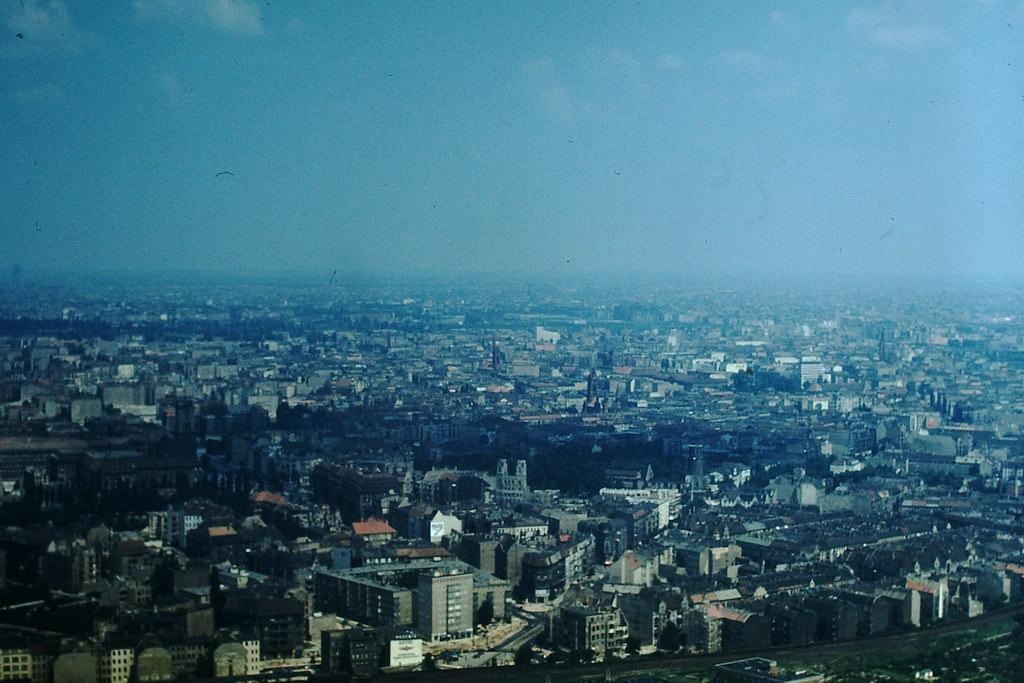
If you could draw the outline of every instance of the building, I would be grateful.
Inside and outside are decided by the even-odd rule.
[[[437,572],[468,575],[470,579],[469,598],[470,629],[475,620],[482,622],[505,618],[505,603],[510,584],[457,559],[449,558],[434,560],[412,559],[407,562],[394,562],[344,570],[318,570],[314,575],[314,608],[319,611],[334,613],[342,617],[373,626],[415,626],[421,605],[416,600],[421,586],[419,575]]]
[[[511,536],[522,542],[527,542],[539,538],[548,536],[549,532],[549,526],[547,522],[529,519],[523,519],[519,518],[510,520],[504,523],[496,524],[492,527],[492,533],[499,536],[506,535]]]
[[[850,640],[856,637],[858,616],[856,607],[845,602],[832,595],[812,595],[803,599],[801,607],[813,611],[817,618],[817,630],[815,639],[820,642]]]
[[[581,579],[593,566],[594,556],[594,540],[592,536],[582,535],[571,539],[552,548],[527,552],[522,557],[522,574],[519,587],[527,600],[543,602],[555,597],[564,591],[567,586]]]
[[[516,460],[515,473],[509,473],[508,460],[500,460],[497,465],[495,492],[495,502],[499,507],[513,508],[528,499],[530,492],[527,482],[527,463],[523,460]]]
[[[99,680],[103,683],[130,683],[135,660],[135,652],[134,647],[126,643],[116,643],[103,648],[100,654],[100,673]]]
[[[825,681],[824,674],[810,672],[800,672],[793,674],[785,673],[779,669],[775,660],[755,657],[716,665],[714,683],[819,683]]]
[[[321,570],[314,575],[314,603],[317,610],[336,613],[342,617],[373,626],[396,625],[413,625],[413,592],[408,587],[383,583],[370,575],[365,575],[355,570]]]
[[[479,535],[469,535],[463,537],[458,546],[457,552],[460,559],[490,574],[496,575],[496,553],[499,541],[495,538],[490,538]]]
[[[224,622],[235,627],[259,641],[261,653],[271,656],[289,656],[304,644],[306,632],[305,606],[299,599],[287,597],[276,598],[250,597],[236,598],[232,596],[228,598],[224,611]]]
[[[348,670],[355,677],[374,676],[380,671],[382,644],[377,634],[370,630],[358,629],[353,629],[346,632],[345,646],[343,650],[343,655],[348,664]]]
[[[769,603],[767,611],[771,629],[771,641],[773,646],[792,645],[806,645],[814,641],[817,630],[817,616],[813,611],[801,608],[799,605],[778,601]]]
[[[355,678],[371,678],[378,675],[384,667],[400,669],[417,666],[423,662],[423,642],[414,631],[407,629],[382,628],[378,629],[354,628],[355,629],[323,631],[320,638],[322,671],[328,674],[348,674]]]
[[[645,589],[635,593],[626,592],[617,596],[617,603],[628,626],[628,635],[641,647],[648,647],[655,646],[658,642],[659,637],[674,615],[675,610],[670,610],[666,596],[649,589]]]
[[[403,483],[400,478],[392,474],[381,472],[364,473],[352,468],[321,462],[314,467],[310,475],[310,481],[315,501],[326,503],[339,510],[344,521],[349,524],[366,520],[371,517],[385,518],[390,510],[390,500],[402,491]]]
[[[555,640],[560,648],[570,651],[593,651],[597,656],[602,658],[608,654],[624,655],[628,633],[628,627],[619,607],[610,606],[573,606],[563,608],[558,618]]]
[[[526,600],[542,602],[555,597],[564,591],[566,586],[566,576],[565,559],[559,552],[543,551],[526,552],[522,557],[522,574],[520,587]]]
[[[84,397],[74,398],[70,401],[70,413],[72,422],[79,424],[83,424],[88,420],[101,417],[103,408],[101,399],[97,397],[82,396]]]
[[[172,665],[172,656],[168,649],[160,646],[149,646],[141,648],[136,656],[134,677],[136,681],[153,681],[172,680],[173,676]]]
[[[687,649],[692,652],[715,653],[721,651],[722,644],[721,627],[721,620],[707,614],[707,605],[702,605],[697,608],[684,610],[680,616],[679,626],[683,634]]]
[[[386,522],[372,517],[365,521],[352,523],[352,528],[357,537],[367,545],[373,547],[384,545],[393,539],[397,531]]]
[[[174,435],[195,433],[197,424],[196,405],[193,399],[187,397],[173,396],[166,396],[159,401],[157,413],[160,423],[170,432]]]
[[[820,357],[814,356],[805,356],[801,358],[800,367],[800,380],[801,386],[804,386],[822,381],[828,381],[829,377],[828,373],[828,369],[822,361]]]
[[[165,515],[164,530],[164,540],[167,544],[187,549],[188,534],[199,527],[204,519],[198,512],[187,509],[177,509],[169,505]]]
[[[226,676],[252,675],[260,673],[260,666],[259,662],[260,652],[258,640],[251,643],[235,642],[226,642],[219,645],[215,648],[212,655],[214,675],[219,677]]]
[[[916,575],[907,576],[905,588],[920,594],[920,613],[922,623],[928,623],[943,619],[948,615],[950,596],[948,579],[944,577],[935,579]]]
[[[32,648],[25,643],[2,643],[0,647],[0,681],[17,680],[39,680],[38,663],[33,655]],[[46,673],[45,669],[42,673]]]
[[[416,610],[416,626],[422,638],[426,640],[438,640],[446,636],[459,637],[471,632],[473,627],[473,576],[467,572],[452,569],[434,571],[420,574],[417,581]]]
[[[388,666],[394,668],[405,668],[417,666],[423,662],[423,641],[412,632],[397,634],[390,642],[388,650],[389,654]]]
[[[53,662],[53,681],[65,681],[77,683],[96,683],[98,679],[98,665],[97,658],[92,652],[69,652],[58,655]]]
[[[727,573],[739,560],[742,554],[741,548],[734,543],[715,545],[694,542],[683,544],[675,544],[675,564],[685,569],[692,575],[714,575]]]

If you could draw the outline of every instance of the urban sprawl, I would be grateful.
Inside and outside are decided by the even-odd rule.
[[[405,676],[411,671],[517,666],[520,675],[586,664],[720,654],[719,680],[823,681],[821,674],[783,671],[770,660],[775,649],[921,631],[1006,609],[1021,600],[1024,571],[1024,329],[1019,292],[964,288],[799,287],[755,288],[354,281],[333,277],[315,284],[286,281],[94,285],[11,282],[0,305],[0,680],[117,682],[181,679],[262,680]]]

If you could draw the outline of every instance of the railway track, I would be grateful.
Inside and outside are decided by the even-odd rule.
[[[708,671],[717,664],[753,656],[761,656],[778,659],[796,656],[811,658],[889,650],[896,642],[903,646],[920,644],[922,650],[941,636],[974,630],[986,625],[1007,621],[1024,614],[1024,604],[991,611],[969,620],[947,622],[914,631],[903,631],[847,641],[820,643],[803,646],[791,646],[705,655],[651,657],[605,663],[570,665],[544,664],[525,666],[436,671],[427,671],[382,675],[373,680],[398,683],[409,681],[417,682],[471,680],[481,683],[498,683],[518,681],[537,681],[555,683],[567,683],[571,681],[597,681],[612,680],[630,674],[663,670],[690,671]],[[316,681],[349,681],[348,677],[315,677]]]

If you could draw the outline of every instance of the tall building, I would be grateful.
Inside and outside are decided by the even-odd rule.
[[[897,360],[897,352],[895,341],[895,330],[884,327],[879,330],[878,341],[878,352],[879,360],[886,363],[890,363]]]
[[[498,579],[459,560],[415,560],[368,566],[345,570],[318,570],[314,575],[314,607],[319,611],[335,613],[342,617],[375,626],[418,626],[434,609],[440,609],[439,596],[433,593],[434,582],[421,583],[420,575],[447,577],[461,575],[470,577],[468,583],[459,586],[469,586],[460,593],[462,621],[454,624],[454,628],[471,628],[475,616],[488,603],[495,619],[504,618],[506,594],[510,588],[510,581]],[[430,595],[420,595],[420,588],[426,588]],[[448,597],[455,598],[455,591]]]
[[[318,610],[336,613],[345,618],[362,622],[373,626],[408,625],[413,622],[413,608],[412,591],[405,586],[382,583],[353,571],[333,571],[321,570],[314,575],[315,597],[315,606]]]
[[[455,569],[431,571],[419,575],[416,596],[416,621],[417,629],[424,640],[437,640],[444,635],[461,635],[473,630],[473,575]]]
[[[502,368],[501,363],[502,356],[495,339],[492,334],[491,345],[491,370],[496,373],[500,373]]]
[[[458,554],[459,558],[471,565],[496,576],[496,555],[498,544],[498,538],[490,538],[475,534],[464,536],[458,546]]]
[[[495,502],[501,507],[513,508],[517,505],[526,501],[530,492],[527,482],[527,463],[523,460],[517,460],[514,474],[509,473],[508,463],[505,459],[498,461],[496,476]]]
[[[165,397],[159,402],[158,415],[160,422],[168,431],[176,435],[196,433],[196,405],[193,399],[186,397],[171,395]]]
[[[828,369],[819,357],[815,356],[802,356],[800,364],[800,382],[802,387],[811,384],[827,379]]]
[[[185,508],[176,509],[173,505],[169,505],[165,516],[164,531],[164,540],[167,544],[182,548],[187,548],[188,536],[189,532],[199,527],[203,520],[203,516]]]
[[[586,395],[584,402],[583,412],[590,413],[602,412],[604,406],[602,401],[597,392],[596,380],[593,369],[587,376]]]
[[[700,444],[691,444],[688,446],[689,456],[689,472],[691,476],[691,488],[699,490],[704,490],[704,464],[703,446]]]

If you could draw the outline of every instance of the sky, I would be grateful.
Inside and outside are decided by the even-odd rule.
[[[977,278],[1016,281],[1024,254],[1024,1],[865,2],[572,2],[559,0],[498,2],[211,0],[0,0],[0,268],[8,272],[189,271],[338,273],[423,273],[515,278],[609,273],[661,277],[805,277],[814,279]]]

